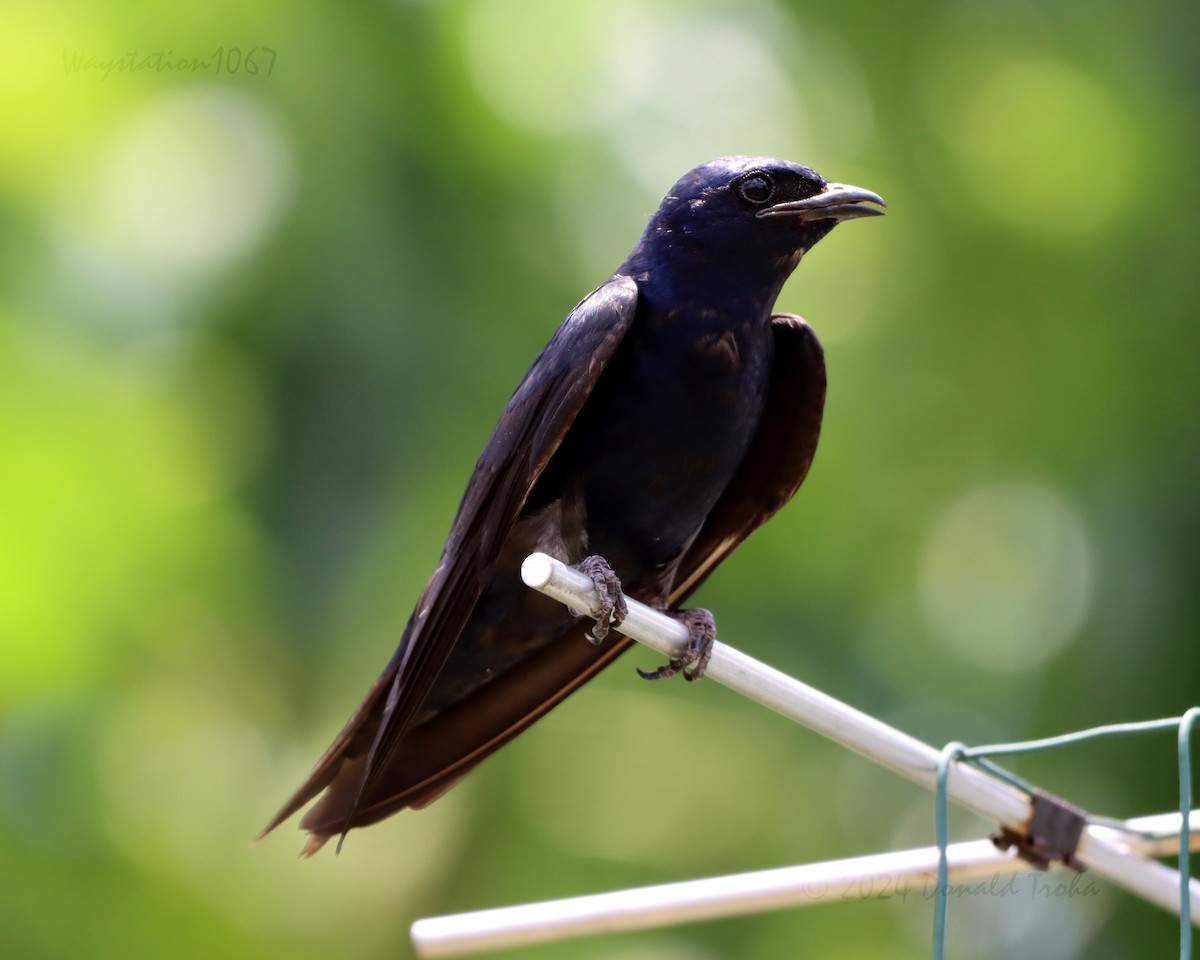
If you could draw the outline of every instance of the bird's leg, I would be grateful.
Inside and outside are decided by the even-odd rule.
[[[715,621],[711,612],[700,607],[681,611],[664,611],[688,628],[688,641],[683,654],[653,671],[646,672],[638,669],[638,673],[645,679],[654,680],[669,678],[682,670],[685,680],[692,681],[702,679],[711,656],[716,632]]]
[[[573,566],[591,578],[599,598],[595,606],[587,613],[596,620],[595,625],[585,635],[590,642],[597,645],[604,640],[611,626],[619,625],[627,614],[627,605],[620,581],[606,560],[600,555],[589,556]]]

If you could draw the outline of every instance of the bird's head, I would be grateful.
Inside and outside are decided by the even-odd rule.
[[[650,221],[637,253],[678,261],[726,264],[741,271],[756,263],[788,275],[802,256],[841,220],[882,214],[883,199],[869,190],[827,181],[812,169],[783,160],[761,157],[726,157],[710,161],[688,172],[674,185]]]

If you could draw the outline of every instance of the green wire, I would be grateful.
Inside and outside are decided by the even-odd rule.
[[[948,872],[948,817],[947,786],[949,770],[953,763],[960,758],[967,748],[961,743],[953,742],[946,745],[939,759],[935,795],[935,835],[938,852],[937,875],[935,891],[934,960],[943,960],[944,956],[949,877]]]
[[[1180,721],[1179,717],[1161,720],[1131,722],[1106,725],[1052,737],[1014,743],[990,745],[964,749],[963,758],[1025,754],[1111,736],[1121,736],[1154,733],[1178,728]]]
[[[1193,707],[1186,712],[1178,723],[1178,747],[1180,812],[1181,816],[1179,857],[1180,891],[1180,950],[1181,960],[1189,960],[1192,956],[1192,934],[1190,892],[1190,820],[1192,785],[1190,755],[1190,736],[1194,723],[1200,715],[1200,708]]]

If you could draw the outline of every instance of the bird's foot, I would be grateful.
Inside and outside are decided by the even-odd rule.
[[[715,619],[710,611],[701,607],[682,611],[668,613],[688,628],[688,641],[682,655],[652,671],[637,670],[644,679],[655,680],[668,678],[681,671],[687,681],[702,680],[711,656],[716,633]]]
[[[585,635],[592,644],[599,644],[604,640],[612,626],[618,626],[627,614],[627,605],[620,581],[606,560],[602,556],[594,555],[585,558],[574,567],[591,578],[599,598],[598,602],[586,613],[597,621]]]

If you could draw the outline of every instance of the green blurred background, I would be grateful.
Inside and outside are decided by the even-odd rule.
[[[1173,715],[1200,701],[1197,679],[1200,409],[1197,399],[1197,10],[1194,2],[881,3],[485,0],[348,4],[5,2],[0,30],[0,955],[7,958],[408,957],[407,925],[420,916],[926,844],[932,840],[932,798],[714,685],[642,684],[632,670],[656,658],[636,651],[426,812],[404,814],[302,864],[291,826],[254,849],[247,844],[321,752],[386,660],[437,553],[468,472],[510,390],[567,310],[624,258],[665,189],[692,165],[729,152],[781,155],[886,196],[887,218],[842,226],[806,260],[780,302],[811,321],[825,342],[831,382],[823,440],[811,477],[792,506],[729,561],[698,598],[716,612],[724,639],[934,743],[1026,738],[1107,722]],[[529,958],[926,957],[933,905],[921,896],[815,908],[515,952]],[[1126,958],[1175,955],[1176,921],[1100,881],[1084,896],[964,897],[950,907],[955,955]],[[1170,737],[1021,761],[1015,768],[1098,813],[1129,815],[1170,810],[1177,793]],[[160,71],[156,53],[206,68]],[[988,825],[963,817],[955,836],[978,836]]]

